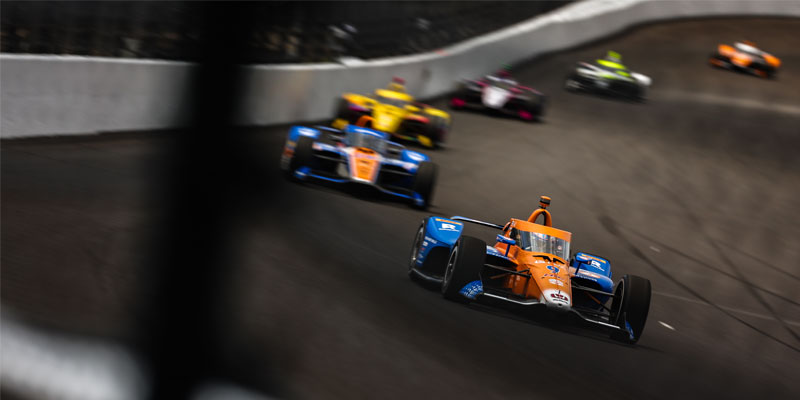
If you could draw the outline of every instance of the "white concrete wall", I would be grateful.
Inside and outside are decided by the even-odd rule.
[[[422,98],[440,95],[452,89],[454,80],[463,77],[475,77],[496,69],[504,63],[512,63],[546,52],[570,47],[614,33],[640,23],[673,18],[741,15],[800,17],[800,1],[658,0],[587,0],[480,37],[433,52],[416,55],[373,60],[355,65],[320,64],[268,65],[244,67],[248,82],[239,123],[251,125],[263,125],[308,120],[319,120],[332,117],[336,98],[343,92],[369,92],[384,85],[394,76],[405,77],[410,92]],[[20,55],[2,54],[0,58],[0,134],[1,138],[94,133],[103,131],[142,130],[181,126],[184,121],[179,99],[187,85],[191,64],[176,62],[99,58]]]
[[[3,54],[0,59],[0,138],[77,134],[138,129],[156,129],[181,125],[185,112],[181,111],[182,103],[175,101],[187,86],[191,64],[176,62],[129,60],[67,56],[7,55]]]

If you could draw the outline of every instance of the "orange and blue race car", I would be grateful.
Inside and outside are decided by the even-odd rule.
[[[446,112],[414,101],[414,97],[407,93],[402,79],[394,78],[386,89],[377,89],[373,96],[350,93],[344,93],[337,106],[336,118],[331,126],[341,130],[346,124],[355,123],[362,116],[367,115],[372,117],[370,128],[385,132],[398,139],[418,142],[425,147],[434,148],[442,144],[451,125],[450,115]]]
[[[754,43],[747,41],[737,42],[732,46],[725,44],[718,45],[717,51],[710,56],[709,63],[713,66],[726,69],[744,72],[767,78],[773,78],[781,64],[781,60],[774,56],[757,48]]]
[[[633,275],[624,275],[614,286],[610,261],[600,256],[579,252],[570,258],[571,233],[552,227],[552,217],[547,209],[551,200],[544,195],[540,200],[540,207],[525,220],[512,218],[504,225],[495,224],[457,216],[451,218],[429,217],[423,221],[417,231],[411,251],[409,271],[410,278],[440,285],[443,297],[460,302],[483,301],[529,307],[539,307],[557,313],[571,314],[586,322],[608,330],[612,338],[628,343],[636,343],[641,337],[648,315],[651,296],[651,284],[649,280]],[[462,234],[465,221],[501,230],[492,246],[482,240]]]
[[[401,145],[390,141],[390,136],[385,133],[364,127],[371,117],[363,116],[357,125],[347,125],[341,130],[323,126],[308,127],[298,126],[291,126],[282,154],[281,166],[292,178],[304,181],[313,180],[337,183],[348,183],[372,186],[381,192],[411,201],[413,205],[424,209],[428,207],[432,199],[438,170],[436,164],[432,163],[427,155],[407,149]]]

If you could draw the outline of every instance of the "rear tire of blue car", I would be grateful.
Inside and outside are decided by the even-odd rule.
[[[412,190],[423,198],[423,204],[418,208],[427,209],[432,202],[438,170],[437,165],[428,161],[424,161],[419,164],[413,186]]]
[[[468,236],[462,236],[451,250],[449,259],[446,267],[441,290],[444,297],[451,300],[466,303],[470,300],[460,294],[461,289],[469,283],[480,279],[480,274],[485,262],[486,254],[486,243],[479,239]]]
[[[638,342],[644,329],[649,311],[651,296],[651,284],[649,280],[635,275],[624,275],[615,288],[615,296],[612,302],[611,308],[612,316],[612,323],[625,330],[629,325],[633,333],[633,337],[628,333],[624,331],[614,331],[610,334],[612,339],[631,344]]]

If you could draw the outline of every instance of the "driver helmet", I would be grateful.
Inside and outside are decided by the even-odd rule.
[[[505,78],[510,78],[511,76],[510,69],[511,69],[509,64],[504,64],[501,68],[496,74],[498,77]]]
[[[608,51],[606,56],[605,59],[612,62],[621,64],[622,63],[622,59],[621,55],[617,52],[613,51]]]

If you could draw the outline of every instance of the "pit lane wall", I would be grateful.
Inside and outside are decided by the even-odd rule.
[[[344,92],[367,93],[384,86],[394,75],[406,79],[408,91],[420,98],[433,97],[452,91],[455,79],[478,76],[493,71],[503,64],[518,62],[543,53],[571,47],[618,32],[636,24],[679,18],[724,16],[775,16],[800,17],[800,1],[658,0],[585,0],[492,33],[432,52],[417,55],[364,61],[355,60],[341,64],[262,65],[243,67],[247,84],[238,122],[243,125],[265,125],[332,118],[337,97]],[[108,131],[149,130],[185,126],[187,121],[181,98],[188,85],[192,64],[177,62],[68,56],[19,55],[1,54],[0,62],[0,138],[11,138],[98,133]]]

